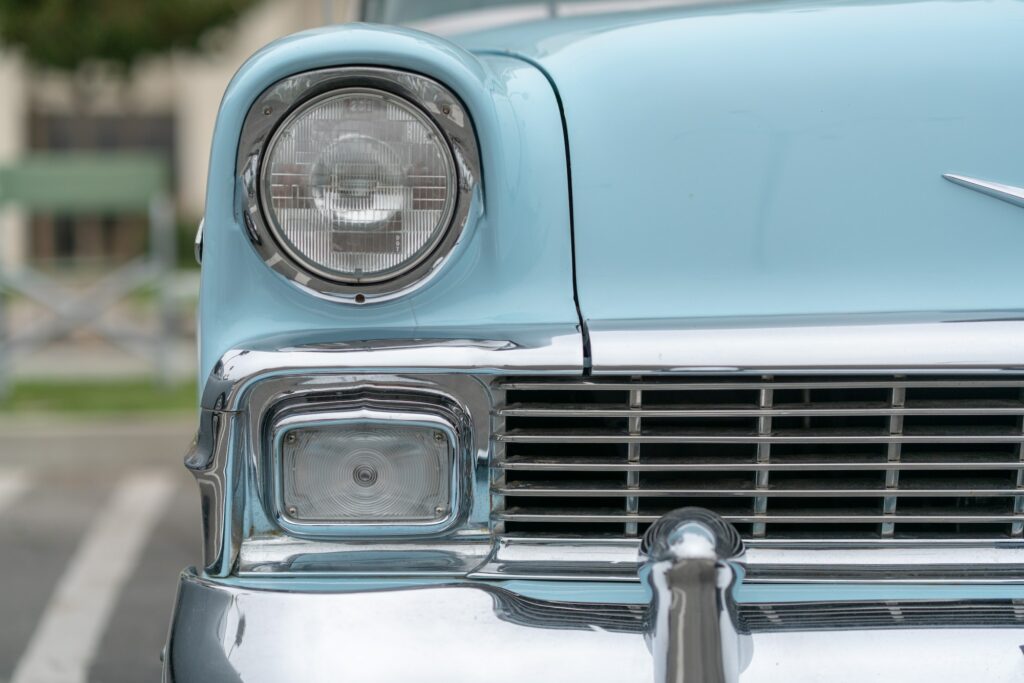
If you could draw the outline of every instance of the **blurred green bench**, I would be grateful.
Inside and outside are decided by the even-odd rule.
[[[158,378],[170,382],[168,342],[174,330],[173,306],[168,291],[168,278],[175,262],[174,212],[170,194],[170,176],[167,162],[156,154],[37,153],[0,168],[0,207],[14,205],[25,211],[72,215],[148,214],[149,241],[146,252],[110,271],[87,287],[68,287],[57,279],[24,263],[11,268],[0,253],[0,396],[10,388],[10,365],[15,357],[67,337],[80,328],[88,328],[118,346],[151,359]],[[156,288],[160,321],[156,333],[116,325],[100,319],[104,313],[126,296],[147,285]],[[51,310],[52,317],[21,330],[11,329],[5,298],[11,294],[20,294]]]

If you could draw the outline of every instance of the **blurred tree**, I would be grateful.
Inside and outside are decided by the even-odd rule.
[[[0,41],[23,49],[29,59],[39,65],[75,71],[81,64],[96,60],[126,66],[143,56],[179,48],[197,48],[204,33],[232,21],[259,0],[0,0]]]

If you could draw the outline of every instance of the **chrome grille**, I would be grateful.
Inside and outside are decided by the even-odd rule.
[[[494,520],[500,532],[521,535],[637,536],[662,513],[687,504],[713,509],[735,524],[744,536],[755,539],[867,539],[1022,538],[1024,523],[1024,376],[829,376],[728,378],[510,379],[496,384],[496,445],[492,481]]]

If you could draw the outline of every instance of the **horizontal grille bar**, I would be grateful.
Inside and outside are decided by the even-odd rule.
[[[728,488],[695,487],[689,488],[659,486],[640,489],[630,489],[626,485],[603,487],[580,485],[556,487],[517,483],[509,486],[496,487],[496,493],[512,496],[552,497],[609,497],[627,495],[642,497],[682,496],[693,497],[742,497],[754,495],[773,497],[833,497],[839,493],[849,497],[871,497],[884,496],[888,491],[884,488],[860,489],[849,488],[779,489],[756,489],[753,485]],[[900,489],[900,497],[967,497],[1008,496],[1014,493],[1005,488],[983,489]]]
[[[749,515],[721,514],[724,520],[734,523],[751,523],[757,521],[791,524],[875,524],[885,522],[895,522],[921,524],[935,522],[971,524],[988,523],[1024,522],[1024,515],[948,515],[936,513],[929,515],[868,515],[846,514],[819,515],[807,514],[781,514]],[[596,513],[584,512],[579,513],[563,512],[556,514],[541,514],[521,512],[512,509],[498,514],[498,518],[505,520],[529,522],[608,523],[631,521],[651,523],[657,520],[661,515],[639,514],[630,514],[623,512]]]
[[[531,406],[518,405],[508,406],[497,411],[501,416],[537,417],[703,417],[818,416],[873,416],[882,415],[945,416],[968,415],[1024,415],[1024,406],[1017,404],[998,404],[994,402],[989,404],[949,407],[944,405],[928,406],[911,406],[896,408],[880,405],[856,405],[821,407],[797,406],[777,406],[773,408],[760,409],[756,407],[700,406],[681,408],[597,408],[585,405],[563,406],[552,404]]]
[[[940,382],[942,387],[960,389],[995,388],[1024,388],[1024,379],[959,380],[951,379],[938,382],[934,379],[924,380],[885,380],[861,381],[838,378],[819,381],[803,381],[782,378],[768,382],[748,381],[737,381],[705,382],[697,380],[691,382],[665,381],[658,378],[642,378],[643,391],[683,391],[728,390],[797,389],[804,390],[920,388],[933,388]],[[604,380],[580,381],[568,381],[551,379],[534,381],[506,381],[496,385],[503,390],[561,391],[596,390],[628,390],[637,388],[637,382],[608,381]]]
[[[1024,376],[995,376],[806,376],[686,379],[655,377],[568,379],[510,379],[495,383],[495,452],[492,462],[493,518],[500,531],[517,535],[636,537],[665,512],[690,504],[714,509],[751,539],[1024,539]]]
[[[839,433],[828,435],[821,433],[775,433],[767,436],[754,433],[739,434],[721,433],[661,433],[635,434],[584,432],[571,432],[559,430],[533,431],[512,430],[497,437],[500,441],[524,443],[688,443],[703,444],[723,443],[734,444],[757,443],[819,443],[824,441],[835,444],[878,443],[944,443],[967,444],[994,443],[1024,443],[1024,435],[1014,434],[900,434],[896,435]]]
[[[905,461],[891,462],[859,462],[855,460],[832,462],[817,461],[809,462],[778,462],[768,463],[724,462],[668,462],[626,463],[597,458],[589,460],[567,458],[562,460],[538,459],[516,456],[496,463],[497,467],[506,470],[552,471],[663,472],[713,471],[724,472],[747,471],[811,472],[820,471],[875,471],[898,470],[908,471],[1003,470],[1024,470],[1024,462],[1004,462],[1000,461],[980,462],[909,462]]]

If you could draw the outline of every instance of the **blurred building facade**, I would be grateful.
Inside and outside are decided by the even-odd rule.
[[[233,73],[249,55],[276,38],[305,29],[357,19],[359,0],[262,0],[229,27],[212,31],[201,52],[179,53],[144,60],[134,66],[126,78],[100,70],[74,76],[32,67],[14,51],[0,49],[0,165],[17,162],[22,156],[35,152],[83,150],[152,151],[167,158],[171,167],[178,214],[187,220],[195,220],[202,214],[211,137],[221,97]],[[145,233],[128,218],[97,217],[90,219],[27,215],[15,208],[4,208],[0,214],[0,260],[9,267],[24,262],[68,258],[102,261],[125,258],[138,252]]]

